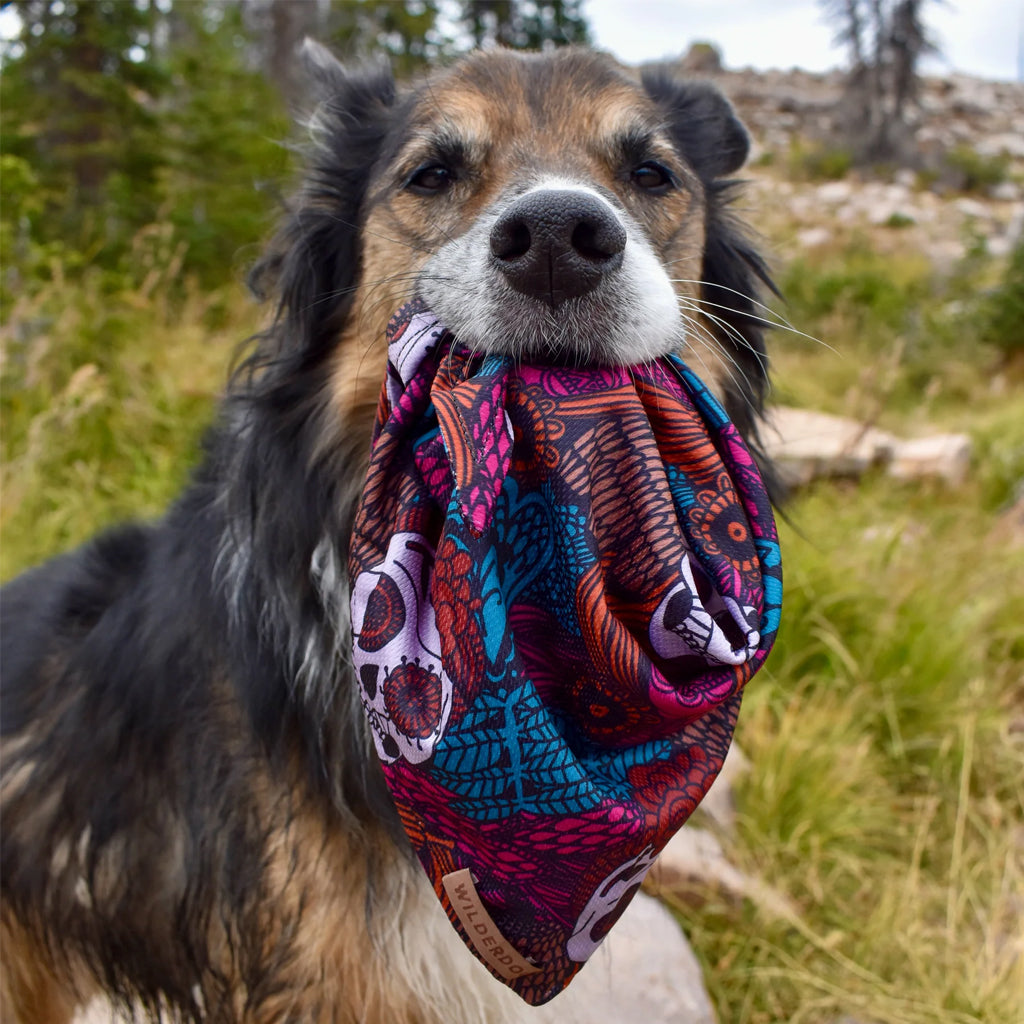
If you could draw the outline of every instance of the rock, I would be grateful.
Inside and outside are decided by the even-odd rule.
[[[917,222],[918,216],[910,191],[906,186],[897,183],[887,185],[864,188],[861,195],[867,220],[874,225],[904,226]]]
[[[897,442],[893,449],[888,472],[895,477],[903,479],[913,479],[925,477],[938,477],[954,485],[962,483],[969,471],[972,452],[971,439],[966,434],[953,433],[935,435]]]
[[[963,216],[975,219],[986,219],[991,218],[992,212],[986,204],[980,201],[967,197],[963,197],[955,200],[954,205],[955,207]]]
[[[793,920],[797,915],[786,898],[759,879],[745,874],[730,863],[718,839],[708,831],[687,825],[673,836],[652,868],[645,883],[646,890],[655,895],[663,894],[693,906],[701,906],[713,898],[738,907],[747,898],[770,915]]]
[[[746,876],[728,861],[720,842],[713,833],[687,825],[673,836],[652,868],[645,883],[651,893],[670,893],[686,902],[701,905],[710,898],[717,898],[733,904],[740,904],[747,897],[750,884]]]
[[[797,241],[800,248],[805,249],[815,248],[829,243],[832,239],[832,233],[829,229],[819,226],[817,227],[812,227],[802,230],[797,233]]]
[[[997,258],[1003,258],[1008,256],[1013,250],[1013,245],[1009,237],[1004,235],[990,237],[986,239],[986,248],[990,256]]]
[[[764,431],[766,452],[777,466],[786,484],[793,487],[804,485],[819,477],[857,477],[873,465],[887,465],[891,475],[901,479],[938,478],[956,486],[965,479],[970,467],[972,448],[970,438],[964,434],[937,434],[904,441],[885,431],[866,426],[852,419],[787,407],[776,407],[771,412],[768,428]]]
[[[917,217],[912,213],[898,205],[884,202],[869,209],[867,219],[872,225],[879,226],[884,225],[892,227],[903,227],[917,223]]]
[[[1003,202],[1015,202],[1021,198],[1021,189],[1014,181],[1004,181],[994,186],[990,191],[991,198]]]
[[[962,240],[952,239],[940,239],[933,242],[930,247],[929,254],[933,264],[938,271],[945,273],[952,271],[955,267],[966,255],[966,246]]]
[[[819,186],[816,190],[818,198],[823,202],[836,205],[848,202],[854,194],[854,186],[848,181],[831,181]]]
[[[751,766],[749,760],[737,744],[732,743],[720,773],[700,804],[700,811],[710,819],[716,827],[727,833],[734,831],[736,811],[734,792],[735,783],[750,771]]]
[[[565,992],[538,1009],[523,1005],[518,1024],[696,1024],[717,1024],[717,1018],[704,984],[701,968],[678,923],[660,902],[640,891],[600,947]],[[86,1010],[76,1015],[72,1024],[114,1024],[115,1018],[109,1003],[95,999]]]
[[[864,425],[854,420],[823,413],[785,407],[775,407],[771,412],[768,426],[764,433],[766,452],[779,469],[785,483],[791,486],[801,486],[820,476],[858,476],[873,465],[887,460],[896,441],[893,435]]]
[[[910,186],[901,182],[897,181],[886,185],[883,188],[882,193],[886,200],[896,205],[905,205],[911,202],[912,197]]]
[[[521,1024],[716,1024],[717,1018],[705,988],[700,966],[679,926],[667,909],[655,899],[641,892],[635,898],[602,945],[567,990],[542,1008],[524,1010]]]
[[[978,152],[987,156],[1005,155],[1019,159],[1024,157],[1024,137],[1016,133],[1003,133],[982,138],[978,140],[977,148]]]

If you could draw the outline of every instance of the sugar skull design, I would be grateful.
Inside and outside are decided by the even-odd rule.
[[[601,944],[628,904],[657,858],[652,846],[648,847],[641,854],[621,865],[600,883],[581,913],[566,947],[567,956],[572,960],[581,963],[587,961]]]
[[[413,533],[399,533],[393,536],[383,562],[358,576],[354,589],[354,657],[364,706],[380,759],[387,764],[402,758],[415,765],[429,759],[445,728],[452,706],[452,682],[441,666],[441,645],[433,607],[425,595],[434,559],[434,548],[422,537]]]
[[[447,333],[419,301],[398,312],[389,326],[389,371],[381,396],[363,503],[354,524],[349,554],[355,668],[386,781],[413,849],[457,932],[485,967],[533,1006],[548,1001],[570,982],[619,920],[660,851],[701,800],[725,759],[744,686],[768,655],[778,622],[782,570],[769,501],[750,452],[712,395],[676,356],[636,366],[562,366],[476,352]],[[493,927],[471,917],[446,882],[466,872]],[[516,951],[531,967],[510,977],[493,958],[494,942]]]
[[[658,656],[666,660],[683,657],[699,657],[709,664],[742,665],[756,652],[761,637],[751,621],[757,622],[756,609],[743,607],[730,596],[718,593],[699,566],[695,567],[690,556],[681,558],[680,580],[663,598],[652,619],[649,630],[651,643]]]

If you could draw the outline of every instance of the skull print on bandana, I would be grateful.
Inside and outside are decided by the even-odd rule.
[[[568,984],[618,919],[666,842],[692,813],[720,769],[732,736],[743,687],[764,662],[776,634],[781,603],[781,563],[771,508],[755,464],[734,426],[701,382],[675,356],[628,368],[533,365],[469,353],[419,301],[399,310],[388,327],[389,355],[365,488],[350,547],[354,660],[367,719],[403,827],[453,925],[479,960],[530,1004],[545,1003]]]
[[[358,578],[352,606],[360,616],[352,621],[355,638],[355,659],[364,705],[378,754],[383,762],[390,763],[401,757],[416,765],[430,757],[451,710],[452,682],[442,668],[439,637],[433,608],[427,599],[425,566],[433,563],[435,553],[416,534],[400,533],[393,537],[383,563]]]

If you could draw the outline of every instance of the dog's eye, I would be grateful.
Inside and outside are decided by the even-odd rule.
[[[673,179],[671,173],[661,165],[652,161],[648,161],[635,168],[631,174],[631,181],[639,189],[651,195],[663,195],[673,188]]]
[[[445,167],[440,165],[430,165],[419,168],[409,179],[406,187],[418,195],[433,195],[444,191],[454,182],[454,173]]]

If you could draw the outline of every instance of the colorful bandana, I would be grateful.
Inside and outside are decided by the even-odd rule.
[[[599,945],[631,899],[661,849],[692,813],[719,771],[730,742],[744,684],[762,664],[776,635],[781,599],[781,562],[770,505],[753,459],[718,403],[682,362],[673,357],[630,368],[520,365],[507,358],[470,354],[420,303],[410,303],[388,324],[389,359],[365,489],[350,552],[355,663],[366,714],[404,828],[456,930],[490,971],[533,1005],[559,994]]]

